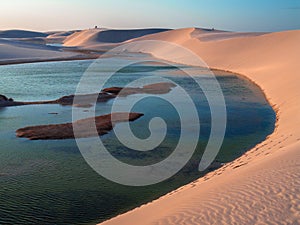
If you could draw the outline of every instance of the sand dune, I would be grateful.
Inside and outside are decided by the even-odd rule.
[[[44,45],[33,44],[20,41],[2,40],[0,38],[0,64],[5,64],[17,62],[30,62],[47,60],[56,59],[61,59],[73,57],[76,58],[78,55],[78,53],[64,52],[56,48]]]
[[[191,50],[197,54],[211,67],[236,72],[244,75],[256,83],[262,88],[273,107],[277,112],[277,126],[275,132],[264,141],[236,160],[196,181],[181,188],[153,202],[102,223],[106,225],[147,224],[184,224],[188,225],[195,224],[300,224],[300,138],[300,97],[298,63],[300,52],[300,31],[289,31],[265,34],[249,33],[236,35],[223,32],[200,31],[193,28],[188,28],[149,35],[138,39],[160,40],[169,41],[179,44]],[[159,43],[155,46],[144,46],[139,49],[131,49],[151,53],[157,57],[184,63],[191,64],[191,61],[180,61],[184,59]]]
[[[146,29],[124,30],[117,30],[97,29],[88,29],[90,30],[85,30],[77,32],[76,32],[68,37],[64,42],[64,46],[80,46],[87,47],[99,44],[100,43],[118,43],[126,41],[135,38],[150,34],[162,32],[168,30],[166,29]]]

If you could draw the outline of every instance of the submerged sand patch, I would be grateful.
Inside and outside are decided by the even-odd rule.
[[[113,127],[116,123],[128,121],[133,121],[139,118],[144,115],[141,113],[129,113],[122,112],[118,113],[107,114],[101,116],[97,116],[94,118],[89,118],[78,120],[72,123],[58,124],[43,125],[35,126],[31,126],[18,129],[16,132],[17,137],[27,138],[31,140],[38,140],[61,139],[70,139],[75,138],[73,130],[73,124],[76,125],[76,129],[80,131],[76,133],[76,138],[80,138],[91,137],[97,135],[92,131],[91,127],[94,123],[97,129],[98,135],[103,135],[108,133]]]

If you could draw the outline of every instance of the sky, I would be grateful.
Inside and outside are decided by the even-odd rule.
[[[23,29],[40,31],[55,30],[63,30],[84,29],[96,26],[100,27],[120,29],[154,27],[173,28],[192,27],[198,27],[211,28],[234,31],[278,31],[285,30],[300,29],[300,0],[0,0],[0,30],[17,29]]]

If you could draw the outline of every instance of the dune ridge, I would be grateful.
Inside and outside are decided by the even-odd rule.
[[[203,59],[210,67],[242,74],[261,87],[277,114],[276,130],[266,140],[256,146],[234,161],[179,189],[152,202],[104,222],[100,224],[107,225],[120,224],[124,225],[131,224],[265,224],[300,224],[300,151],[300,118],[299,113],[300,101],[299,76],[297,60],[300,54],[300,30],[261,34],[225,34],[221,32],[204,31],[198,32],[194,27],[145,36],[136,40],[158,40],[169,41],[183,46],[191,50]],[[143,46],[142,51],[152,54],[157,57],[183,63],[190,64],[190,62],[183,62],[179,54],[174,57],[174,52],[164,49],[163,45]]]
[[[94,59],[100,56],[100,54],[125,41],[151,34],[167,31],[168,29],[158,28],[138,29],[118,30],[114,30],[102,28],[98,28],[96,29],[77,30],[67,31],[39,32],[23,30],[10,30],[0,31],[0,65],[23,63],[41,62],[50,61],[76,60],[85,59]],[[49,46],[48,43],[62,44],[62,46]]]
[[[147,35],[166,31],[170,29],[160,29],[150,28],[148,29],[142,29],[120,30],[97,29],[94,29],[84,30],[76,32],[69,36],[64,40],[64,46],[76,46],[87,47],[99,44],[100,43],[120,43],[131,39],[136,38]]]

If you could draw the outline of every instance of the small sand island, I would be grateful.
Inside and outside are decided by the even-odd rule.
[[[18,129],[16,132],[17,137],[27,138],[31,140],[68,139],[75,138],[73,130],[73,124],[80,130],[79,134],[75,137],[79,138],[90,137],[97,135],[91,131],[91,125],[95,122],[98,134],[99,135],[103,135],[108,133],[113,128],[114,124],[121,122],[129,121],[133,121],[139,118],[144,115],[141,113],[125,113],[121,112],[119,113],[115,113],[99,116],[97,116],[94,118],[81,119],[72,123],[58,124],[43,125],[26,127]]]
[[[76,102],[81,104],[73,105],[79,107],[90,107],[94,103],[95,97],[97,100],[97,102],[105,102],[118,96],[118,95],[124,97],[135,94],[165,94],[170,92],[176,85],[172,83],[164,82],[160,82],[162,83],[157,83],[146,85],[142,87],[125,87],[127,88],[119,87],[111,87],[103,89],[100,93],[89,94],[83,95],[77,95]],[[0,95],[0,107],[4,107],[17,106],[26,105],[49,104],[72,105],[74,100],[75,95],[64,96],[60,98],[55,100],[45,101],[39,101],[29,102],[15,101],[11,98],[9,98],[3,95]]]

